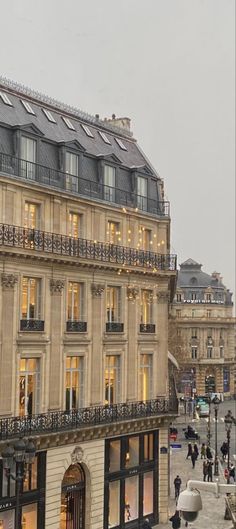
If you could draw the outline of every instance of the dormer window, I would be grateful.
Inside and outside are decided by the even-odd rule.
[[[62,116],[62,118],[67,127],[71,130],[75,131],[75,128],[70,119],[66,117]]]
[[[21,157],[20,164],[21,176],[25,178],[35,180],[36,174],[36,148],[37,144],[36,140],[33,139],[22,135],[21,140]]]
[[[22,100],[21,99],[21,103],[22,103],[24,107],[27,112],[28,113],[32,115],[35,115],[35,113],[32,107],[28,101]]]
[[[67,151],[66,154],[65,162],[66,182],[66,189],[70,191],[77,191],[78,187],[79,162],[79,158],[78,155]]]
[[[109,165],[105,165],[104,168],[104,199],[107,201],[111,202],[115,202],[115,168]]]
[[[53,123],[56,123],[56,121],[51,112],[48,110],[44,108],[42,109],[44,113],[48,120],[49,121]]]
[[[111,145],[111,142],[110,141],[104,132],[100,131],[98,131],[101,137],[105,143]]]
[[[87,125],[81,124],[81,126],[84,131],[88,137],[93,138],[94,138],[94,135],[93,134]]]
[[[0,96],[2,100],[5,104],[9,106],[13,106],[13,105],[8,96],[5,92],[0,91]]]
[[[121,139],[115,137],[115,139],[120,148],[121,149],[125,151],[127,151],[127,149],[125,145],[124,144]]]

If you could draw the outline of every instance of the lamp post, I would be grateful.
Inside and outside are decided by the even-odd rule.
[[[14,446],[7,445],[7,447],[3,450],[1,455],[3,463],[3,467],[5,471],[7,479],[11,479],[15,481],[16,485],[16,499],[15,518],[14,529],[22,529],[19,500],[23,482],[25,475],[25,471],[27,467],[31,467],[32,463],[34,462],[36,450],[32,439],[25,441],[22,439],[20,439],[15,442]],[[13,466],[15,462],[16,466],[16,471],[15,476],[12,472]]]
[[[232,423],[233,423],[232,416],[232,412],[229,410],[226,415],[224,420],[226,433],[227,435],[227,446],[228,450],[227,459],[227,471],[228,469],[227,476],[227,484],[231,483],[230,482],[230,478],[229,474],[230,468],[230,442]],[[225,520],[229,520],[231,519],[229,511],[226,504],[226,506],[224,518]]]
[[[219,472],[218,455],[218,444],[217,440],[218,428],[218,412],[220,403],[220,399],[216,396],[215,396],[212,401],[214,407],[215,417],[215,449],[214,468],[214,474],[215,476],[219,476]]]
[[[207,435],[208,445],[210,448],[211,442],[211,398],[209,393],[208,395],[209,412],[207,426]]]

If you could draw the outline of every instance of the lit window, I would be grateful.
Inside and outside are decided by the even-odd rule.
[[[31,229],[35,229],[39,227],[39,205],[28,202],[25,202],[24,213],[24,227],[27,228]]]
[[[109,521],[109,528],[111,528],[116,527],[120,525],[120,481],[113,481],[109,483],[109,513],[108,517]]]
[[[107,224],[107,241],[111,244],[118,244],[120,241],[121,239],[120,224],[112,221],[108,221]]]
[[[118,403],[120,400],[120,355],[106,355],[105,364],[105,404],[111,404]]]
[[[115,322],[119,322],[120,320],[120,316],[121,294],[120,287],[114,287],[110,286],[108,287],[107,288],[106,294],[107,314],[107,322],[110,323]]]
[[[68,289],[68,299],[67,320],[70,321],[83,321],[83,284],[76,282],[69,282]]]
[[[138,476],[133,476],[125,479],[125,498],[124,515],[125,523],[133,520],[137,520],[138,518],[139,513],[138,508],[139,510],[138,499],[138,484],[139,486]]]
[[[152,365],[153,363],[151,354],[141,354],[140,357],[140,368],[139,373],[140,377],[139,398],[142,401],[150,400],[152,397]]]
[[[40,386],[40,372],[39,359],[31,358],[23,359],[23,357],[20,361],[19,386],[19,416],[31,415],[39,412],[39,404],[40,396],[39,398]]]
[[[142,226],[140,226],[139,229],[139,239],[138,248],[140,248],[145,251],[150,251],[150,250],[152,246],[151,230],[147,229]]]
[[[93,138],[94,138],[94,136],[91,131],[87,125],[81,124],[81,126],[88,137]]]
[[[30,529],[37,529],[37,511],[38,507],[36,502],[35,504],[31,504],[22,506],[22,512],[21,525],[22,529],[30,527]]]
[[[152,318],[153,298],[153,292],[150,290],[141,290],[141,318],[140,323],[143,324],[148,324],[152,323]]]
[[[23,277],[22,286],[22,291],[21,314],[21,318],[29,320],[29,319],[40,320],[41,316],[41,280],[39,279],[27,277]]]
[[[117,143],[121,149],[127,151],[127,149],[123,142],[118,138],[115,137],[115,139]]]
[[[44,113],[48,120],[49,121],[53,123],[56,123],[56,121],[52,114],[49,110],[42,108],[44,109],[42,109]]]
[[[68,230],[68,234],[70,237],[77,238],[80,236],[81,236],[81,215],[78,214],[73,212],[70,212],[69,215]]]
[[[35,115],[35,113],[29,102],[24,100],[21,100],[21,102],[26,110],[29,114]]]
[[[5,104],[9,106],[13,106],[13,105],[8,96],[5,92],[0,91],[0,96],[2,100]]]
[[[101,137],[105,143],[111,145],[111,142],[110,141],[104,132],[100,131],[98,131]]]
[[[67,411],[72,409],[76,409],[83,406],[83,380],[84,378],[83,357],[78,356],[74,357],[67,356],[66,361],[66,369],[65,392],[65,406]]]
[[[75,128],[70,119],[67,118],[63,116],[62,118],[66,125],[69,129],[75,131]]]

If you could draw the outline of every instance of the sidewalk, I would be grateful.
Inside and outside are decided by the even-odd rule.
[[[187,442],[181,439],[179,443],[183,445],[181,449],[171,449],[170,460],[170,479],[171,487],[169,503],[169,508],[170,516],[174,513],[176,508],[174,498],[174,492],[173,481],[177,474],[181,477],[182,483],[181,491],[186,488],[186,484],[189,479],[203,480],[202,465],[204,460],[197,459],[195,469],[192,469],[192,464],[190,459],[186,461],[187,447]],[[205,493],[201,493],[203,508],[199,513],[198,517],[195,522],[189,523],[188,528],[191,529],[232,529],[232,521],[224,521],[225,505],[225,498],[222,494],[217,500],[213,494]],[[171,521],[167,524],[158,524],[154,529],[171,529]],[[219,479],[220,482],[224,483],[223,470],[220,464],[219,472],[220,474]],[[185,527],[185,523],[182,519],[181,524],[181,529]]]

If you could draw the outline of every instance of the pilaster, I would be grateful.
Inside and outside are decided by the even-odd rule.
[[[138,288],[127,287],[128,311],[128,350],[127,373],[127,401],[133,401],[137,399],[137,334],[137,300],[139,292]]]
[[[60,397],[62,355],[62,343],[61,339],[62,327],[62,295],[64,287],[64,281],[60,279],[51,279],[50,282],[51,304],[51,339],[50,362],[50,371],[49,394],[49,410],[59,410],[61,406]]]
[[[155,377],[155,384],[154,391],[156,392],[156,396],[166,395],[167,391],[168,377],[168,315],[169,293],[168,289],[163,287],[162,289],[158,290],[157,295],[157,312],[158,334],[158,363],[161,369],[161,376]]]
[[[14,308],[15,286],[18,281],[17,275],[12,274],[1,273],[2,297],[2,343],[0,357],[0,414],[6,416],[11,414],[13,372],[12,368],[15,363],[13,354],[14,348]]]
[[[102,396],[103,387],[102,389],[103,371],[103,350],[102,346],[103,322],[103,293],[105,288],[105,284],[91,283],[92,301],[92,316],[91,320],[92,328],[92,348],[91,371],[91,405],[97,405],[101,404],[103,399]]]

